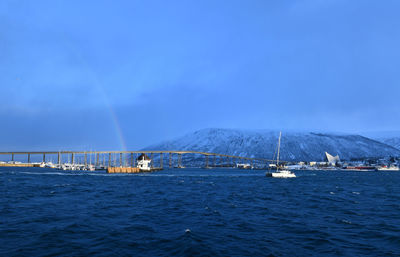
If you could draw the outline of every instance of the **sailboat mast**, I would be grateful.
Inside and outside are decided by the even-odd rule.
[[[279,163],[280,150],[281,136],[282,133],[280,132],[278,143],[278,147],[277,160],[277,168]]]

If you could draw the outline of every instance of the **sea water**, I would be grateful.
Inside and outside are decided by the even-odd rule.
[[[180,169],[141,174],[107,174],[103,172],[61,171],[38,168],[9,168],[1,167],[0,175],[0,256],[9,256],[218,256],[400,256],[400,172],[297,171],[297,179],[279,179],[264,177],[264,171],[225,169]]]

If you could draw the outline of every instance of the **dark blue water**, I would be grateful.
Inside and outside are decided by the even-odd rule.
[[[169,170],[151,174],[133,175],[67,172],[36,168],[0,168],[0,256],[85,256],[89,255],[108,256],[313,256],[400,256],[400,172],[339,172],[307,171],[297,172],[298,179],[277,179],[264,177],[264,171],[222,170]]]

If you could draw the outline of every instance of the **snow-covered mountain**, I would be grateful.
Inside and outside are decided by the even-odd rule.
[[[389,138],[377,138],[376,140],[384,143],[393,147],[394,147],[398,149],[400,149],[400,137],[391,137]]]
[[[371,132],[363,133],[363,135],[364,135],[375,140],[386,144],[396,148],[400,150],[400,131],[383,131],[379,132]]]
[[[281,159],[288,161],[319,161],[323,160],[325,151],[334,155],[338,154],[342,160],[348,160],[352,158],[373,157],[400,156],[400,150],[381,142],[376,141],[359,135],[328,133],[298,132],[283,132],[282,136],[281,151]],[[147,147],[142,150],[186,150],[218,153],[238,156],[249,157],[272,159],[276,151],[279,134],[279,131],[263,130],[245,130],[223,129],[203,129],[176,139]]]

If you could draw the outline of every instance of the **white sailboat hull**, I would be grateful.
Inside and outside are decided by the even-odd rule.
[[[295,178],[296,176],[295,174],[289,171],[284,170],[284,171],[271,172],[267,173],[266,174],[267,177],[282,178]]]
[[[279,178],[294,178],[297,176],[293,173],[285,173],[279,172],[270,173],[272,174],[272,177]]]
[[[381,171],[400,171],[400,168],[398,167],[379,167],[378,170]]]

